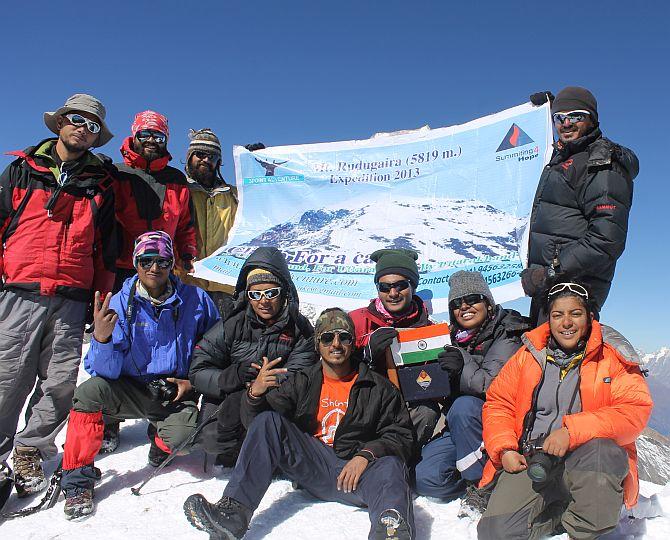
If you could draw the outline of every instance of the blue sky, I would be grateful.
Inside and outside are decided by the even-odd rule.
[[[115,158],[136,112],[152,107],[170,117],[172,163],[179,168],[186,148],[188,128],[212,127],[224,143],[224,174],[232,181],[232,145],[263,141],[267,146],[364,138],[379,131],[452,125],[519,104],[535,91],[579,84],[592,90],[598,99],[602,130],[608,137],[635,150],[641,162],[631,215],[627,248],[618,265],[614,283],[601,319],[619,329],[637,346],[649,351],[670,343],[670,288],[668,284],[670,218],[667,156],[670,151],[668,115],[670,41],[667,36],[670,9],[664,1],[615,3],[606,1],[546,3],[534,2],[360,1],[182,1],[48,2],[39,0],[27,6],[14,2],[3,5],[3,30],[0,37],[2,127],[0,131],[0,151],[22,148],[50,135],[42,121],[42,111],[57,109],[70,94],[83,91],[98,96],[107,105],[109,124],[116,137],[101,150]],[[528,302],[518,301],[513,305],[525,311]],[[4,167],[10,160],[3,155],[0,165]]]

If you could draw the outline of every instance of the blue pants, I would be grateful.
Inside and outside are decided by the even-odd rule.
[[[461,396],[454,401],[447,414],[448,431],[444,432],[441,437],[430,442],[422,448],[422,458],[416,467],[416,492],[421,495],[447,499],[457,498],[465,492],[466,482],[476,482],[481,478],[485,461],[480,449],[482,442],[482,408],[484,403],[481,399],[471,396]]]
[[[288,419],[273,411],[268,411],[258,415],[250,425],[235,467],[223,495],[231,497],[252,510],[256,509],[269,486],[275,469],[279,469],[290,479],[297,482],[307,491],[319,499],[367,508],[372,525],[369,538],[372,538],[381,513],[388,509],[395,509],[407,522],[414,539],[414,525],[412,499],[407,479],[407,470],[401,459],[395,456],[380,457],[367,466],[361,477],[356,490],[348,493],[336,489],[337,478],[347,461],[338,457],[332,449],[311,435],[304,432]]]

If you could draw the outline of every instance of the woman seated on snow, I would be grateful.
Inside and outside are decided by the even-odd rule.
[[[496,304],[492,294],[482,274],[478,272],[458,271],[449,278],[449,304],[451,339],[453,346],[447,346],[439,357],[442,367],[451,373],[453,392],[446,415],[447,427],[440,437],[428,443],[422,450],[422,458],[416,467],[416,490],[419,494],[446,499],[454,499],[466,492],[459,515],[470,515],[475,511],[483,511],[484,503],[475,487],[481,478],[485,461],[481,451],[482,439],[482,409],[487,389],[504,364],[521,346],[521,334],[530,328],[528,322],[516,311],[503,308]]]
[[[518,538],[539,538],[566,531],[571,538],[595,538],[613,530],[618,523],[622,501],[629,509],[637,502],[638,480],[635,441],[647,423],[653,403],[639,366],[603,340],[603,326],[593,317],[589,292],[581,283],[561,281],[548,290],[545,307],[550,320],[522,337],[524,345],[502,369],[489,388],[483,411],[484,442],[489,459],[480,485],[495,484],[488,506],[478,526],[479,539]]]

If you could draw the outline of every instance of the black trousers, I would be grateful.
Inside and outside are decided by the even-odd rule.
[[[332,448],[299,429],[294,423],[272,411],[259,414],[249,428],[231,478],[224,491],[224,495],[231,497],[253,510],[257,508],[271,482],[275,469],[279,469],[289,478],[298,483],[308,492],[321,500],[338,502],[359,507],[367,507],[371,523],[369,538],[373,536],[380,514],[387,509],[395,509],[407,521],[413,538],[415,533],[412,500],[406,467],[400,458],[393,456],[382,457],[369,464],[362,475],[356,491],[348,493],[337,490],[337,478],[347,462],[336,455]]]

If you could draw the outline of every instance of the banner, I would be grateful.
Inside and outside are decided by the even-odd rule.
[[[378,248],[412,248],[419,253],[420,282],[417,293],[433,312],[447,311],[448,277],[457,270],[477,270],[483,273],[498,303],[523,296],[518,276],[526,259],[529,214],[540,173],[551,155],[551,127],[548,103],[538,108],[528,103],[457,126],[377,135],[365,140],[273,147],[251,153],[239,146],[234,147],[234,160],[240,204],[229,243],[207,259],[196,263],[196,276],[233,285],[245,258],[259,246],[274,246],[283,251],[302,300],[323,306],[337,306],[347,309],[361,307],[377,295],[373,282],[374,266],[368,256]]]

